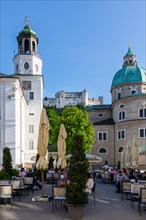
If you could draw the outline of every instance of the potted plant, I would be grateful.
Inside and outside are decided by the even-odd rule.
[[[81,219],[81,215],[82,211],[84,205],[88,203],[88,193],[84,191],[84,190],[86,186],[87,175],[89,164],[86,158],[84,146],[83,135],[82,133],[76,133],[73,137],[73,143],[70,151],[72,156],[71,156],[69,165],[69,169],[68,174],[69,182],[66,188],[66,203],[68,211],[68,217],[72,219]],[[72,208],[73,210],[73,216],[72,213]],[[78,214],[77,215],[77,216],[74,215]]]

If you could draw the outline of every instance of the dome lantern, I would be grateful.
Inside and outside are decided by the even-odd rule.
[[[130,66],[137,66],[136,57],[131,51],[131,45],[129,42],[128,49],[128,50],[126,54],[123,59],[124,59],[123,67]]]

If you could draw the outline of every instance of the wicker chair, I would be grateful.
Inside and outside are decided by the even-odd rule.
[[[11,200],[11,204],[13,208],[14,199],[13,201],[13,194],[12,185],[7,185],[9,184],[5,185],[0,185],[0,200],[3,199],[1,200],[10,199]]]
[[[54,186],[52,186],[52,209],[53,213],[56,207],[57,209],[57,203],[61,202],[61,206],[63,201],[64,203],[66,196],[65,198],[66,191],[66,187]]]

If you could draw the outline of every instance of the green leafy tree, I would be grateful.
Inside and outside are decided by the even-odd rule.
[[[60,127],[61,121],[61,117],[59,113],[55,110],[53,109],[47,108],[47,112],[48,118],[50,124],[49,135],[49,145],[52,145],[53,149],[53,151],[57,151],[57,141]]]
[[[66,141],[67,145],[67,154],[70,153],[70,148],[72,144],[72,141],[73,135],[79,131],[82,132],[83,139],[84,141],[84,145],[86,152],[90,152],[94,141],[94,130],[93,125],[89,123],[88,117],[88,113],[84,110],[83,111],[83,106],[77,106],[79,107],[74,106],[72,107],[67,107],[62,110],[63,111],[58,111],[54,109],[47,108],[48,119],[50,124],[49,137],[49,151],[57,151],[57,141],[59,133],[59,131],[61,123],[63,123],[67,132],[67,137]]]
[[[89,165],[88,160],[87,160],[85,155],[84,138],[83,134],[79,130],[79,132],[74,134],[73,137],[73,139],[70,151],[72,155],[72,156],[70,159],[69,169],[68,173],[69,177],[69,184],[67,185],[66,198],[66,202],[75,206],[82,205],[82,206],[88,203],[88,193],[84,191],[84,190],[86,186],[87,174]]]
[[[10,177],[12,177],[12,157],[10,151],[11,150],[7,147],[6,146],[3,150],[3,165],[2,163],[4,171],[9,174]]]
[[[85,111],[74,106],[75,107],[66,107],[62,112],[62,116],[61,120],[65,127],[67,132],[67,153],[70,153],[70,149],[72,144],[73,135],[79,131],[82,133],[83,138],[83,142],[85,149],[86,152],[90,152],[92,147],[92,143],[94,142],[94,129],[92,125],[92,124],[89,123],[88,117],[88,113]]]

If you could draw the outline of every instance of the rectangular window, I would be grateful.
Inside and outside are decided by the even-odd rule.
[[[139,131],[139,137],[142,138],[146,138],[146,128],[140,128]]]
[[[29,141],[29,150],[33,150],[34,148],[34,141]]]
[[[29,133],[34,133],[34,125],[29,125]]]
[[[29,94],[29,98],[30,100],[34,100],[34,92],[30,92]]]
[[[0,121],[1,119],[1,107],[0,109]]]
[[[117,138],[118,140],[123,139],[125,139],[125,130],[118,130],[117,133]]]
[[[120,91],[118,94],[118,99],[121,99],[122,97],[122,95]]]
[[[29,115],[34,115],[34,113],[29,113]]]
[[[136,90],[131,90],[131,94],[135,94],[136,92]]]
[[[100,141],[107,140],[107,132],[98,132],[97,135],[97,140],[102,140]]]
[[[1,142],[1,129],[0,131],[0,144]]]
[[[142,109],[140,109],[139,112],[139,117],[142,118],[146,118],[146,108]]]

